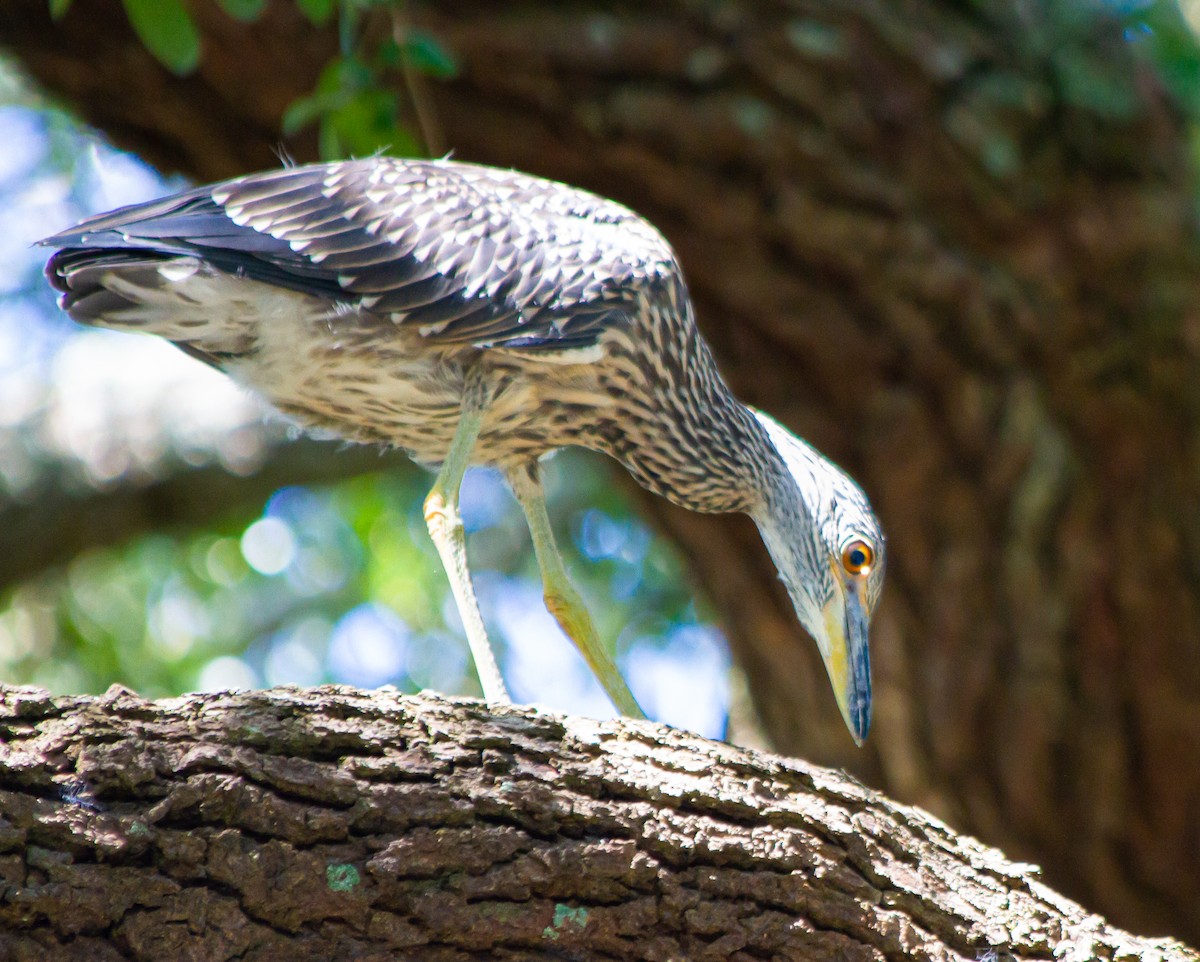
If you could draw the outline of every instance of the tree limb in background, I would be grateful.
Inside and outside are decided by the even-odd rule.
[[[241,475],[215,464],[199,468],[162,468],[158,479],[93,488],[57,483],[66,480],[62,472],[46,472],[32,501],[0,501],[0,588],[10,587],[66,562],[85,551],[122,544],[142,534],[158,531],[202,529],[232,518],[249,518],[260,512],[272,493],[285,485],[323,485],[363,474],[389,470],[418,470],[400,455],[381,455],[378,449],[359,446],[342,447],[330,442],[304,440],[266,445],[261,454],[261,464],[253,473]]]
[[[154,703],[116,687],[103,696],[54,698],[37,689],[0,689],[0,957],[15,959],[229,960],[234,958],[373,959],[633,959],[741,960],[1065,958],[1196,962],[1200,957],[1176,942],[1134,938],[1045,887],[1032,866],[1017,865],[919,811],[889,801],[841,774],[787,759],[744,751],[651,724],[593,721],[460,700],[330,688],[200,695]]]

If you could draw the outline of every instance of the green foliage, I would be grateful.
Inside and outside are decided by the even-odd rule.
[[[185,75],[193,71],[199,62],[200,52],[200,38],[194,23],[181,0],[123,0],[127,15],[140,40],[158,60],[175,73]]]
[[[328,23],[333,16],[337,5],[337,0],[296,0],[297,5],[303,14],[316,26],[322,26]]]
[[[402,47],[393,41],[386,42],[380,52],[388,66],[401,67],[406,60],[408,65],[419,72],[442,79],[454,78],[458,71],[457,61],[447,48],[432,35],[422,31],[414,30],[408,32]]]
[[[386,680],[408,691],[431,685],[450,692],[479,693],[460,631],[445,620],[453,608],[447,581],[424,527],[422,501],[430,476],[415,470],[354,478],[326,489],[287,488],[272,497],[263,516],[226,518],[201,531],[152,535],[77,558],[65,569],[16,588],[0,605],[0,677],[7,682],[40,684],[57,691],[99,691],[118,680],[149,696],[164,696],[195,689],[205,681],[205,670],[220,658],[250,666],[254,683],[341,681],[330,641],[342,619],[364,603],[392,611],[411,639],[409,660]],[[598,630],[621,650],[639,646],[661,647],[678,627],[698,622],[679,558],[631,516],[628,504],[614,491],[601,459],[576,454],[558,458],[548,473],[552,514],[560,526],[560,547],[596,619]],[[541,607],[537,569],[519,508],[507,497],[478,523],[470,536],[472,562],[492,637],[503,643],[512,625],[495,622],[495,601],[521,589],[530,606]],[[291,539],[291,561],[280,570],[264,573],[249,562],[248,534],[263,517],[271,518]],[[294,668],[298,651],[311,665],[310,675]],[[569,647],[565,638],[546,642]]]
[[[1043,6],[1047,29],[1039,38],[1052,67],[1061,95],[1069,103],[1118,120],[1129,119],[1138,111],[1140,99],[1130,74],[1129,59],[1140,59],[1149,64],[1179,105],[1194,119],[1200,118],[1200,47],[1193,29],[1184,18],[1178,0],[1110,0],[1104,3],[1058,2]],[[1113,22],[1122,29],[1121,49],[1113,47]],[[1104,57],[1105,44],[1112,55]]]
[[[365,30],[365,18],[372,9],[386,9],[394,14],[399,6],[396,0],[295,0],[298,9],[316,28],[328,25],[337,14],[341,53],[323,69],[313,93],[290,104],[280,121],[283,133],[292,135],[314,124],[318,127],[319,152],[324,159],[331,160],[386,151],[402,155],[419,155],[425,152],[405,120],[403,94],[410,87],[412,73],[447,79],[455,75],[459,66],[450,51],[432,35],[418,30],[396,29],[396,35],[379,39],[379,30]],[[196,69],[201,55],[201,36],[183,0],[122,0],[132,27],[146,48],[163,64],[178,75],[185,75]],[[250,23],[262,17],[268,0],[216,0],[230,17]],[[73,0],[49,0],[51,16],[56,20],[65,16]]]
[[[1182,16],[1178,3],[1173,0],[1157,0],[1132,11],[1126,17],[1128,28],[1138,47],[1153,62],[1159,75],[1176,100],[1185,108],[1193,119],[1200,119],[1200,49],[1195,32]]]
[[[388,0],[341,0],[339,29],[343,53],[324,68],[313,93],[294,101],[283,114],[281,129],[288,136],[317,123],[319,149],[322,159],[335,160],[350,156],[362,156],[384,151],[401,155],[419,155],[425,152],[404,119],[401,92],[409,87],[406,71],[442,78],[453,77],[459,68],[454,57],[436,38],[425,32],[406,29],[398,42],[394,36],[375,41],[363,28],[363,15],[372,6],[395,6]]]
[[[233,18],[245,22],[252,22],[258,19],[266,9],[267,0],[218,0],[219,4],[226,13]]]
[[[380,63],[369,63],[352,54],[335,58],[323,70],[313,94],[293,102],[284,113],[281,124],[284,134],[293,134],[314,122],[319,122],[319,144],[322,157],[329,159],[369,155],[383,149],[403,155],[420,154],[420,146],[402,121],[399,95],[382,83]]]

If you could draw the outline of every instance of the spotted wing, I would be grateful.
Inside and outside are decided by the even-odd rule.
[[[624,207],[584,191],[510,171],[452,162],[373,159],[297,167],[245,177],[102,215],[42,242],[62,249],[46,268],[52,279],[75,258],[129,256],[195,256],[227,272],[351,304],[418,329],[428,337],[445,342],[537,350],[561,350],[592,346],[606,327],[627,317],[642,286],[678,272],[670,247],[653,227]]]

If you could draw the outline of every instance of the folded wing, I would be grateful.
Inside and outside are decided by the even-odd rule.
[[[646,284],[677,276],[678,268],[668,244],[653,227],[624,207],[583,191],[518,173],[447,161],[417,161],[381,158],[288,168],[200,188],[96,217],[41,243],[60,248],[46,268],[69,311],[85,296],[102,296],[104,276],[120,269],[150,271],[160,261],[191,257],[220,271],[343,303],[415,328],[434,341],[537,351],[569,350],[593,345],[608,326],[623,322]]]

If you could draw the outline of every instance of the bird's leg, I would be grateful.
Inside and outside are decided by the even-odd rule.
[[[542,577],[546,605],[567,635],[572,639],[613,703],[624,716],[641,719],[645,717],[613,661],[601,644],[591,618],[582,598],[570,581],[553,535],[536,463],[506,470],[505,476],[525,514]]]
[[[459,511],[459,496],[462,479],[468,464],[470,455],[483,423],[483,412],[464,407],[454,438],[433,486],[423,504],[426,523],[448,576],[486,701],[507,703],[511,701],[483,622],[473,588],[467,561],[465,535]]]

